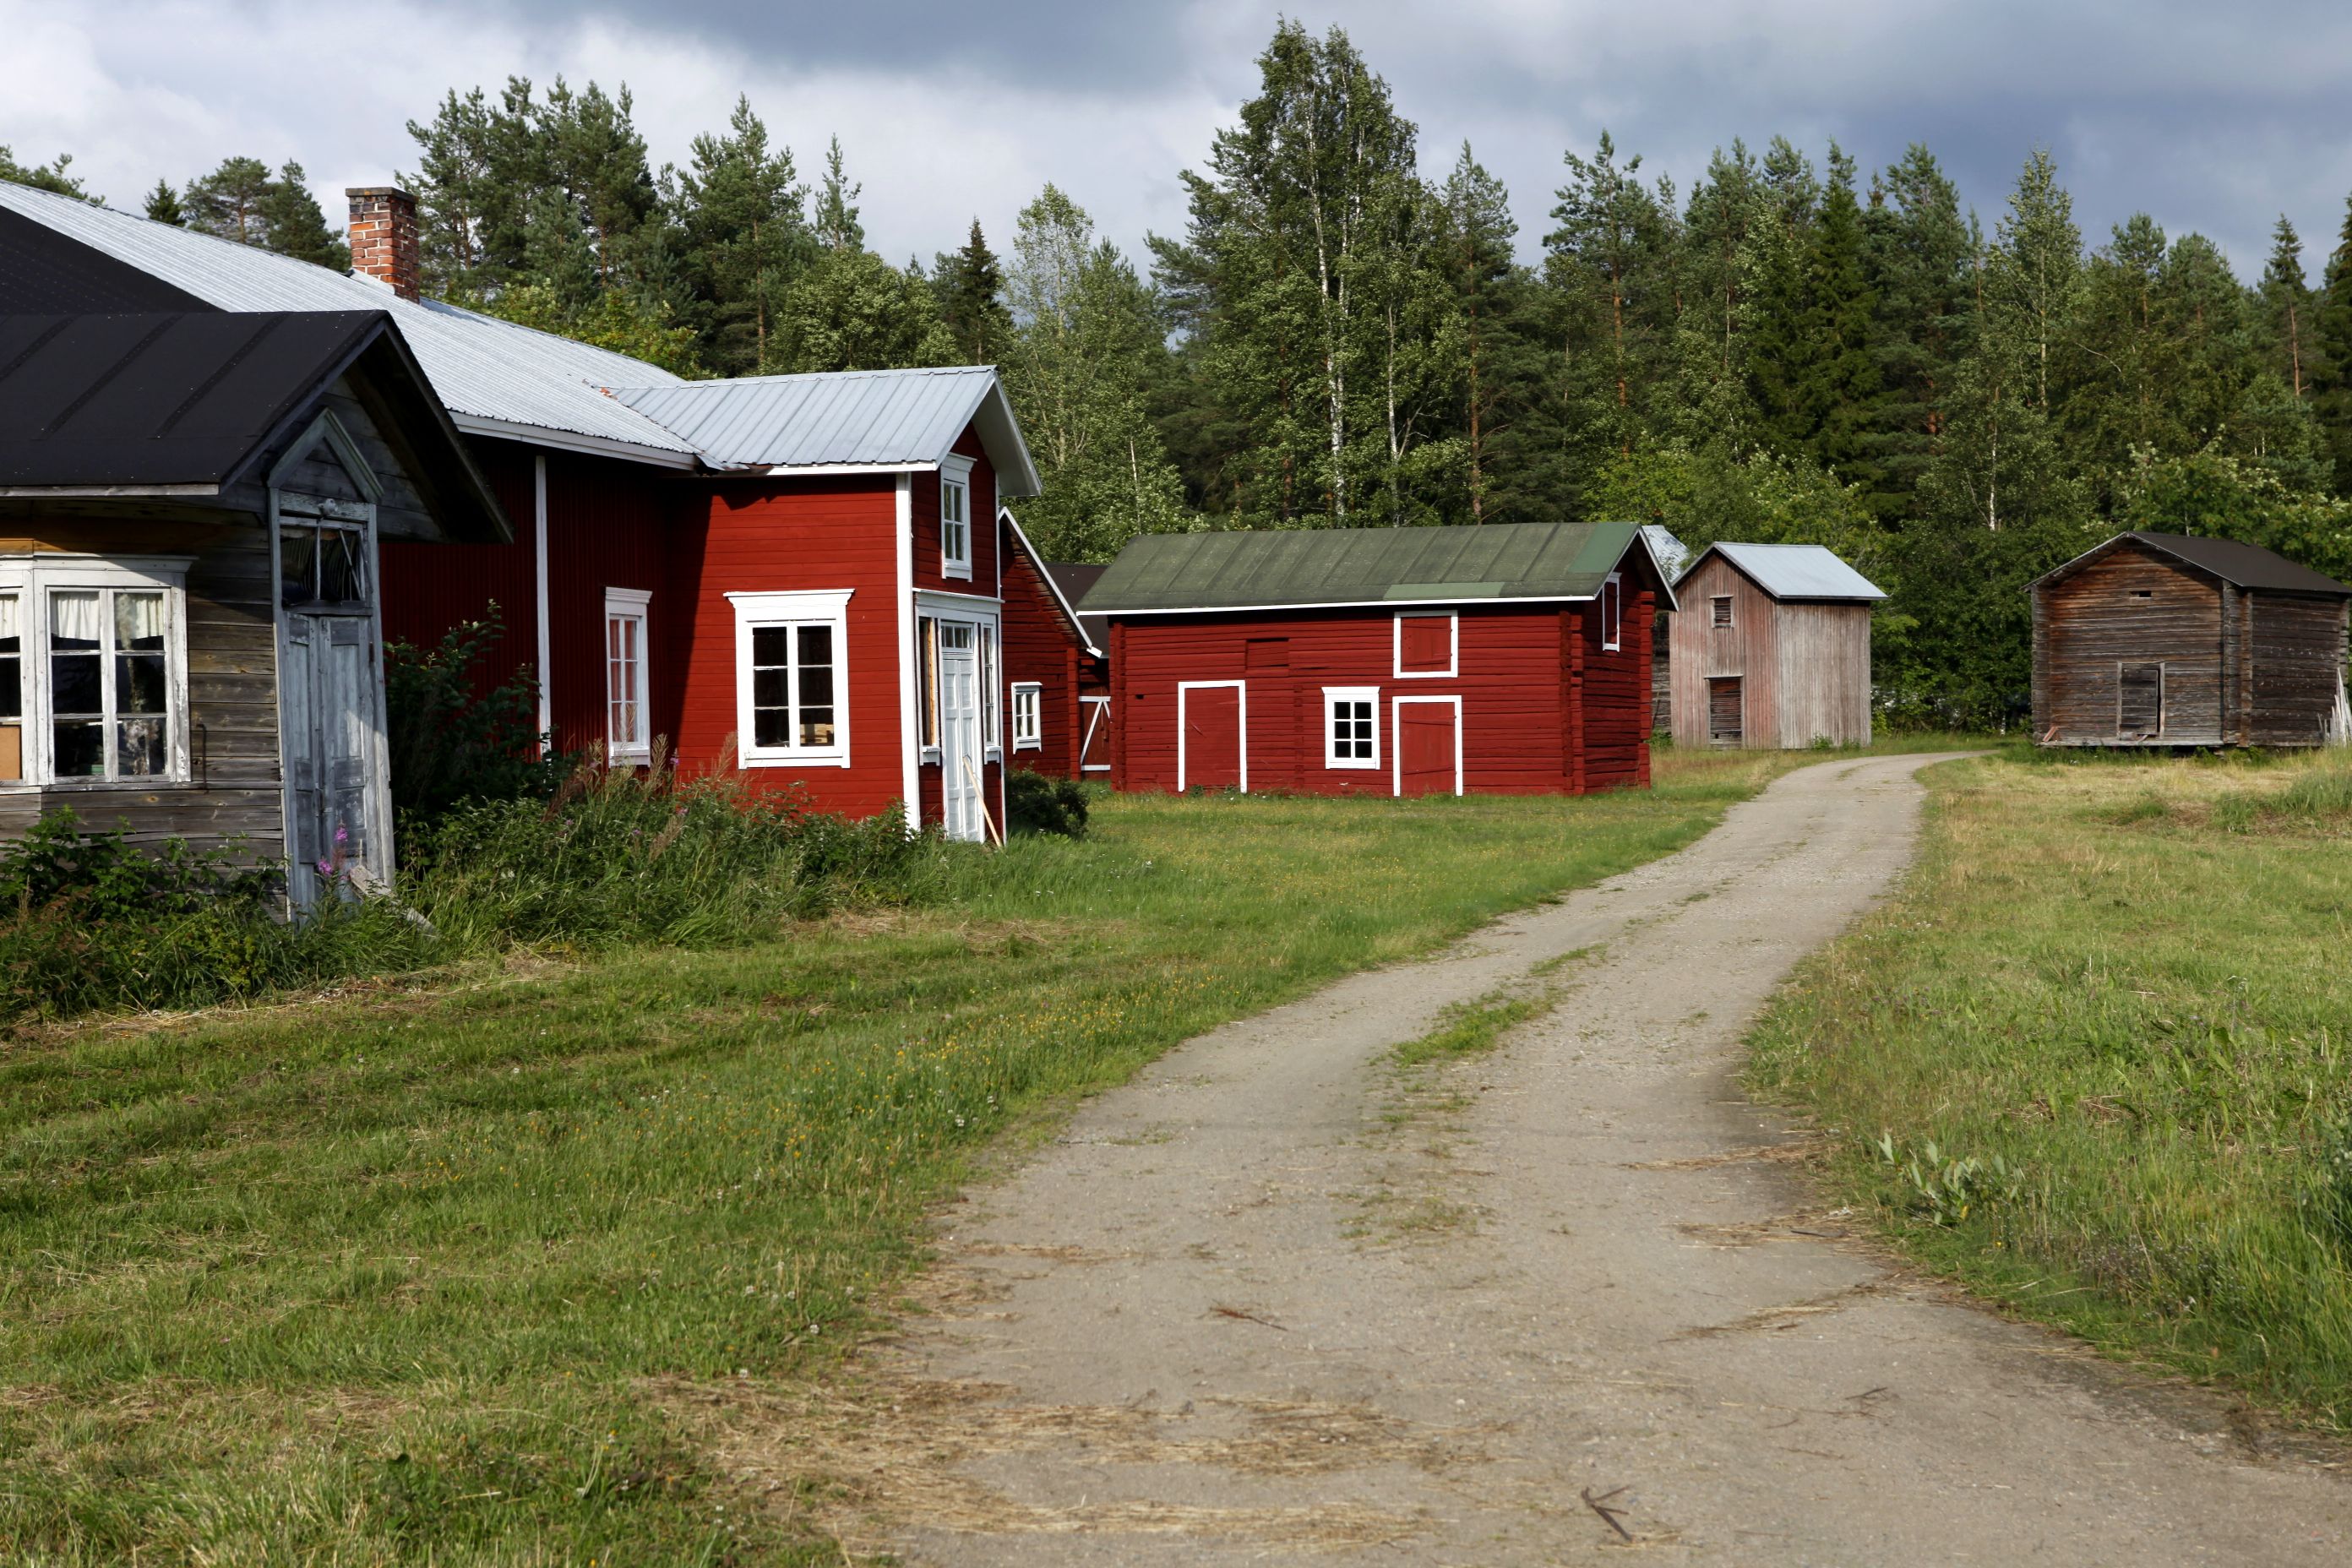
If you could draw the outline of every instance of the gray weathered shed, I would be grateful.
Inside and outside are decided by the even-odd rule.
[[[2151,747],[2246,745],[2302,746],[2346,738],[2344,682],[2349,587],[2265,549],[2228,540],[2137,531],[2120,534],[2031,584],[2033,648],[2032,702],[2034,734],[2045,745]]]
[[[1832,552],[1818,545],[1718,543],[1703,550],[1675,584],[1678,605],[1671,633],[1671,712],[1675,743],[1770,749],[1804,747],[1817,742],[1864,744],[1871,739],[1871,614],[1885,594]]]

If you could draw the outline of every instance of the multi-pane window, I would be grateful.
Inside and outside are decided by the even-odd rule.
[[[1016,750],[1039,748],[1042,744],[1042,696],[1039,683],[1014,683],[1011,689],[1011,703],[1013,745]]]
[[[164,592],[148,589],[77,588],[53,590],[48,594],[51,763],[55,778],[159,778],[168,771],[170,757],[170,696]]]
[[[835,629],[827,624],[755,627],[752,635],[753,744],[760,749],[821,749],[835,744]]]
[[[363,605],[369,601],[366,590],[366,538],[363,525],[331,521],[305,516],[281,514],[278,526],[278,553],[281,602],[288,606],[350,605]]]
[[[607,680],[607,760],[618,763],[649,764],[651,760],[648,657],[646,637],[649,595],[639,591],[607,589],[605,617],[605,658]]]
[[[0,594],[0,782],[19,782],[26,778],[24,661],[21,594]]]
[[[1622,647],[1622,579],[1618,574],[1612,573],[1603,581],[1600,601],[1601,642],[1604,650],[1614,651]]]
[[[740,760],[748,767],[803,763],[847,766],[849,737],[843,681],[848,592],[730,593],[737,614],[738,742]]]
[[[943,574],[969,577],[971,573],[971,552],[970,489],[968,472],[952,472],[943,468],[940,478],[940,542]]]
[[[1377,721],[1379,696],[1377,688],[1326,688],[1326,767],[1337,769],[1373,769],[1379,766]]]

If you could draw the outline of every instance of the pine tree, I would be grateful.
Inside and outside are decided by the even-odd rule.
[[[143,211],[146,217],[152,221],[177,226],[184,226],[186,220],[185,214],[178,195],[167,181],[159,178],[157,185],[145,198]]]
[[[2347,213],[2338,245],[2329,258],[2321,289],[2313,308],[2313,334],[2317,361],[2312,372],[2313,412],[2319,427],[2324,457],[2334,465],[2334,483],[2339,495],[2352,496],[2352,198],[2347,198]]]
[[[1469,519],[1475,523],[1488,521],[1496,443],[1503,436],[1513,387],[1526,374],[1518,333],[1518,272],[1512,251],[1518,226],[1510,214],[1505,186],[1476,162],[1466,140],[1442,194],[1446,224],[1443,265],[1459,329],[1462,418]]]
[[[1004,279],[1001,265],[986,241],[977,216],[973,218],[965,246],[956,252],[939,254],[933,274],[942,321],[971,364],[997,363],[1003,359],[1013,334],[1013,320],[1003,302]]]
[[[420,224],[420,264],[425,291],[435,296],[483,297],[494,291],[505,270],[492,257],[493,233],[520,192],[500,178],[513,172],[494,168],[493,111],[479,87],[462,97],[449,90],[429,125],[408,121],[405,129],[421,151],[416,172],[394,174],[394,183],[418,195]]]
[[[258,247],[266,244],[268,231],[264,207],[273,184],[268,167],[258,159],[235,156],[225,159],[215,170],[189,183],[182,198],[191,228]]]
[[[1578,341],[1569,344],[1570,356],[1591,365],[1599,375],[1586,394],[1602,404],[1598,419],[1619,451],[1630,450],[1643,413],[1656,364],[1661,323],[1671,321],[1668,264],[1670,223],[1659,197],[1639,181],[1639,154],[1618,165],[1613,140],[1604,129],[1591,161],[1572,152],[1562,154],[1570,177],[1556,192],[1555,227],[1546,237],[1549,280],[1562,292],[1572,313]]]
[[[767,130],[744,96],[738,100],[727,133],[695,138],[690,168],[677,178],[677,213],[690,261],[688,271],[702,317],[706,353],[728,374],[757,374],[770,368],[774,314],[786,290],[815,258],[815,242],[806,221],[806,188],[798,182],[790,150],[770,147]]]
[[[61,154],[47,165],[26,165],[16,162],[9,146],[0,143],[0,182],[20,184],[103,205],[101,199],[89,195],[80,180],[68,173],[72,158],[71,154]]]
[[[258,209],[265,234],[264,244],[272,251],[338,271],[348,271],[352,262],[347,244],[327,223],[321,208],[307,185],[306,174],[300,163],[289,162],[264,191]]]
[[[961,363],[954,341],[940,320],[935,295],[918,270],[901,270],[864,248],[826,251],[803,273],[781,300],[777,317],[776,367],[785,373],[906,368]]]
[[[862,249],[865,237],[856,204],[863,184],[848,183],[845,172],[843,153],[837,134],[830,141],[823,181],[816,202],[814,221],[819,243],[828,251],[838,252]]]

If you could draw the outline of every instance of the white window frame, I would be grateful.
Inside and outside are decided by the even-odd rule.
[[[1042,683],[1023,681],[1011,683],[1012,746],[1014,752],[1042,749]]]
[[[647,639],[651,591],[607,587],[604,597],[604,651],[606,699],[607,763],[648,766],[652,765],[650,710],[650,650]],[[614,707],[623,695],[614,690],[611,649],[612,625],[616,621],[633,622],[635,628],[635,690],[626,695],[635,705],[639,732],[632,736],[616,738],[612,732]]]
[[[1187,709],[1190,693],[1202,689],[1232,689],[1237,692],[1238,766],[1237,784],[1238,793],[1248,794],[1247,695],[1245,680],[1227,679],[1223,680],[1182,681],[1177,682],[1177,759],[1178,794],[1183,794],[1190,788],[1188,778]]]
[[[730,592],[725,595],[733,606],[736,625],[735,660],[738,762],[741,767],[851,766],[850,701],[846,611],[855,589],[782,592]],[[793,744],[763,747],[755,743],[752,661],[754,631],[772,627],[794,628],[814,625],[829,626],[833,630],[835,740],[829,746],[807,747]]]
[[[940,695],[935,689],[923,697],[929,673],[919,665],[926,654],[919,630],[920,620],[965,623],[974,628],[974,654],[982,693],[982,762],[1003,762],[1001,694],[992,675],[1002,658],[1002,600],[991,597],[935,589],[918,589],[913,593],[916,637],[917,733],[919,740],[924,724],[935,719]],[[937,743],[921,743],[919,761],[925,765],[941,765],[944,752]]]
[[[950,455],[941,460],[939,471],[940,497],[940,539],[942,577],[970,581],[973,578],[972,548],[973,534],[971,478],[975,459]],[[959,497],[962,515],[959,522],[949,517],[950,496]],[[961,552],[950,550],[951,530],[961,530]]]
[[[1612,572],[1604,578],[1599,596],[1602,651],[1621,651],[1622,644],[1622,584],[1621,573]]]
[[[19,596],[21,780],[0,782],[0,794],[53,790],[94,791],[147,790],[189,784],[191,718],[187,671],[185,578],[194,556],[99,557],[45,552],[0,560],[0,591]],[[53,591],[161,591],[164,603],[165,705],[165,769],[162,774],[113,777],[75,776],[58,779],[55,772],[48,596]],[[111,687],[115,673],[111,656],[101,655],[101,687]],[[111,637],[112,616],[104,620]]]
[[[1324,764],[1327,769],[1379,771],[1381,764],[1381,726],[1379,705],[1381,690],[1377,687],[1324,687]],[[1334,732],[1335,709],[1339,702],[1362,703],[1369,709],[1371,718],[1371,754],[1369,759],[1341,758],[1337,754]]]
[[[1456,695],[1440,696],[1396,696],[1391,700],[1391,729],[1402,733],[1401,708],[1409,703],[1433,704],[1450,704],[1454,710],[1454,796],[1464,795],[1464,725],[1461,696]],[[1402,746],[1391,745],[1391,795],[1402,799]]]
[[[1459,664],[1459,613],[1445,613],[1444,617],[1449,623],[1449,651],[1446,668],[1441,670],[1407,670],[1402,664],[1402,625],[1407,618],[1435,619],[1438,614],[1427,612],[1398,612],[1392,619],[1392,676],[1396,679],[1456,679]]]

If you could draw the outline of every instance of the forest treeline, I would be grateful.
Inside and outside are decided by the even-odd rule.
[[[1524,262],[1506,190],[1465,145],[1434,160],[1346,34],[1283,24],[1260,58],[1260,86],[1184,180],[1189,221],[1132,258],[1098,235],[1083,206],[1051,184],[1021,212],[1001,254],[974,220],[961,247],[898,265],[870,248],[839,141],[807,176],[744,100],[676,166],[654,167],[624,90],[510,79],[497,92],[455,90],[412,123],[429,293],[703,376],[991,362],[1001,365],[1046,487],[1020,514],[1049,556],[1102,561],[1137,532],[1187,528],[1424,525],[1607,517],[1662,522],[1693,545],[1722,538],[1827,543],[1891,590],[1876,626],[1876,676],[1893,720],[1983,725],[2013,720],[2026,700],[2026,581],[2122,526],[2231,535],[2352,575],[2352,214],[2315,290],[2296,233],[2283,216],[2260,278],[2242,280],[2212,242],[2137,216],[2087,242],[2051,155],[2034,150],[1989,224],[1969,208],[1926,146],[1869,172],[1832,143],[1819,161],[1783,139],[1722,148],[1685,191],[1611,141],[1566,153],[1538,262]],[[293,165],[240,158],[177,191],[159,183],[149,214],[331,265],[346,264]],[[0,149],[0,175],[79,191],[65,164],[17,166]]]

